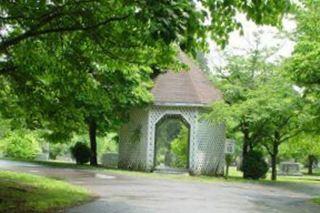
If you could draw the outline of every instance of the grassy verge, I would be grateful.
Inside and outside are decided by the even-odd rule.
[[[154,173],[149,173],[136,171],[132,171],[117,169],[109,169],[102,167],[92,167],[88,165],[78,165],[70,163],[52,162],[37,162],[41,164],[54,167],[63,168],[91,169],[100,172],[104,172],[116,174],[123,175],[138,177],[143,177],[155,179],[166,179],[182,181],[210,182],[216,182],[221,181],[234,182],[257,183],[273,184],[282,183],[292,183],[315,184],[320,184],[320,176],[314,175],[292,176],[278,176],[277,182],[271,181],[270,178],[270,174],[267,175],[266,179],[256,180],[248,180],[242,178],[242,172],[237,171],[235,167],[230,167],[229,176],[227,180],[223,177],[201,176],[191,176],[187,174],[176,174]]]
[[[229,173],[230,174],[227,180],[223,177],[199,176],[191,176],[187,174],[172,174],[150,173],[140,172],[115,169],[105,169],[101,171],[110,172],[116,174],[123,175],[139,177],[145,177],[161,179],[170,179],[182,181],[186,181],[209,182],[216,182],[218,181],[231,182],[258,183],[271,184],[290,183],[313,184],[320,184],[320,176],[312,176],[308,175],[300,176],[278,176],[278,180],[275,182],[270,180],[270,174],[267,174],[266,179],[254,180],[248,180],[242,178],[242,172],[238,171],[234,167],[231,167]]]
[[[58,209],[78,204],[82,202],[90,200],[92,198],[88,192],[82,187],[72,185],[65,182],[39,176],[22,173],[11,172],[7,171],[0,171],[0,212],[54,212]]]
[[[320,205],[320,197],[313,199],[312,201],[316,204]]]

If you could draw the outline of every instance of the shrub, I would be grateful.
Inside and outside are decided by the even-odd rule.
[[[61,143],[58,143],[54,144],[50,144],[49,155],[50,159],[56,160],[57,156],[63,156],[68,154],[69,152],[69,146],[70,145]]]
[[[36,137],[32,133],[28,133],[25,131],[20,130],[22,131],[17,131],[11,132],[3,139],[2,144],[3,154],[7,157],[19,159],[34,159],[41,151],[40,145]]]
[[[229,174],[229,168],[232,163],[234,159],[234,156],[231,154],[225,154],[226,171],[225,177],[228,178]]]
[[[90,158],[90,150],[88,146],[85,143],[81,142],[77,142],[74,146],[70,148],[71,153],[73,158],[75,159],[77,164],[84,164],[89,162]]]
[[[170,146],[175,158],[173,162],[173,166],[176,167],[180,168],[184,168],[187,166],[188,162],[188,147],[189,139],[188,141],[189,134],[188,136],[189,131],[187,127],[183,126],[182,127],[178,136],[172,142]]]
[[[243,166],[244,178],[252,179],[256,179],[265,178],[269,168],[267,162],[264,160],[263,155],[261,152],[257,151],[250,151],[247,155],[243,162]]]

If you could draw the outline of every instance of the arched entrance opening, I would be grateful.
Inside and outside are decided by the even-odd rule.
[[[163,170],[186,171],[189,169],[189,158],[190,136],[190,124],[186,121],[182,115],[178,114],[171,114],[163,116],[156,124],[155,127],[155,137],[154,170]]]

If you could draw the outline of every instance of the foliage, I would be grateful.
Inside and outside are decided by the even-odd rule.
[[[171,145],[170,146],[171,143],[179,134],[182,124],[180,120],[173,118],[163,118],[166,120],[161,120],[158,124],[156,128],[156,165],[167,164],[165,163],[171,164],[172,160]]]
[[[276,165],[278,160],[279,146],[287,142],[292,138],[304,131],[302,127],[306,119],[306,117],[303,112],[303,107],[304,103],[299,93],[294,90],[291,82],[280,76],[276,76],[267,84],[263,85],[256,90],[254,96],[251,101],[254,101],[256,106],[251,113],[258,118],[257,120],[263,127],[260,132],[261,141],[260,143],[267,151],[271,158],[272,170],[272,180],[276,180],[277,176],[277,172]]]
[[[288,70],[293,80],[302,88],[305,100],[308,105],[308,110],[310,113],[310,120],[309,128],[319,131],[320,127],[319,125],[320,121],[320,73],[319,71],[320,67],[320,29],[319,25],[320,13],[319,14],[320,6],[320,1],[315,1],[307,0],[303,2],[303,7],[296,12],[297,28],[297,41],[292,57],[287,60],[286,66],[286,70]]]
[[[260,24],[280,24],[283,12],[288,11],[290,2],[285,0],[275,1],[264,1],[244,2],[239,0],[233,1],[202,1],[200,6],[187,0],[179,1],[128,2],[122,1],[105,1],[49,2],[22,2],[16,3],[10,2],[2,3],[0,24],[1,28],[16,26],[12,29],[9,28],[7,33],[2,34],[3,39],[0,46],[1,53],[8,50],[11,47],[20,43],[28,39],[36,39],[40,37],[50,36],[61,33],[63,37],[77,33],[82,33],[85,39],[92,39],[92,35],[99,35],[107,29],[112,32],[118,30],[122,33],[131,31],[134,36],[141,34],[147,39],[162,39],[167,42],[175,41],[182,44],[187,48],[196,48],[206,42],[206,33],[210,33],[211,37],[221,43],[225,42],[230,32],[234,29],[240,27],[235,17],[237,12],[246,13],[249,20],[253,20]],[[211,16],[205,25],[203,21]],[[107,33],[108,38],[113,38]],[[121,27],[119,30],[115,27]],[[129,36],[131,34],[123,34]]]
[[[84,164],[89,162],[90,156],[90,150],[88,146],[85,143],[81,142],[77,142],[74,146],[70,148],[71,153],[73,158],[76,160],[77,164]]]
[[[234,159],[233,155],[231,154],[225,154],[225,161],[227,166],[230,166]]]
[[[173,155],[174,153],[175,158],[173,162],[174,167],[183,168],[187,166],[186,164],[188,161],[189,140],[189,130],[186,126],[182,125],[178,136],[172,141],[171,142],[171,148]]]
[[[117,152],[118,150],[118,143],[117,139],[118,135],[116,133],[112,132],[110,133],[106,133],[105,135],[97,137],[97,150],[98,156],[101,156],[107,152]],[[79,141],[81,141],[85,143],[89,146],[88,137],[87,135],[75,135],[71,140],[70,145],[69,143],[68,147],[72,146]]]
[[[299,161],[308,167],[308,174],[313,174],[313,167],[319,162],[320,156],[320,139],[319,135],[316,135],[306,132],[302,134],[295,138],[291,139],[290,143],[286,144],[286,146],[282,147],[281,152],[280,152],[283,158],[293,158]]]
[[[10,131],[10,123],[9,121],[2,118],[0,113],[0,140],[6,136],[8,132],[9,133]]]
[[[0,196],[1,201],[0,206],[0,212],[48,212],[50,211],[68,207],[90,199],[90,196],[84,188],[60,181],[38,176],[34,175],[13,172],[5,171],[0,171],[0,189],[1,187]]]
[[[118,135],[115,133],[108,133],[107,135],[103,137],[99,137],[97,138],[98,142],[98,146],[97,149],[98,155],[102,156],[102,154],[104,154],[108,152],[117,152],[118,150]]]
[[[2,147],[3,154],[7,157],[19,159],[33,159],[37,156],[36,155],[40,153],[41,149],[40,147],[40,143],[36,134],[31,132],[32,133],[25,131],[27,130],[15,130],[17,131],[12,131],[6,135],[4,139],[1,140]]]
[[[71,138],[73,139],[67,143],[51,143],[50,146],[49,151],[50,159],[55,159],[59,156],[69,156],[70,154],[70,148],[74,146],[78,141],[82,141],[83,142],[89,146],[88,140],[88,136],[86,135],[76,135]],[[101,156],[107,152],[117,152],[118,150],[118,145],[116,139],[118,134],[114,133],[108,133],[104,136],[98,136],[97,139],[97,150],[98,156]]]
[[[228,154],[225,154],[226,171],[225,177],[228,178],[229,174],[229,168],[234,160],[234,158],[233,154],[226,153]]]
[[[70,139],[74,133],[81,134],[90,129],[91,163],[96,165],[96,135],[116,129],[127,117],[128,109],[150,102],[152,98],[148,92],[152,85],[151,76],[167,69],[177,70],[182,65],[176,61],[176,49],[179,48],[194,55],[199,50],[206,50],[208,35],[221,45],[226,43],[229,33],[240,26],[235,17],[237,12],[245,13],[249,19],[261,24],[280,24],[283,13],[289,10],[289,0],[270,1],[215,1],[207,0],[197,4],[191,0],[157,1],[106,1],[80,1],[42,1],[2,2],[0,12],[0,25],[1,29],[0,36],[0,88],[0,104],[2,113],[7,117],[13,117],[31,128],[45,128],[50,130],[48,139],[59,141]]]
[[[166,166],[178,168],[187,168],[188,164],[189,136],[189,129],[180,119],[176,118],[168,118],[159,122],[161,123],[157,126],[156,133],[156,166],[163,164]]]
[[[277,47],[265,48],[261,47],[260,34],[256,34],[256,39],[254,48],[249,50],[248,55],[244,56],[238,55],[228,55],[227,58],[228,63],[226,67],[216,70],[217,74],[215,77],[217,84],[224,94],[224,101],[215,103],[208,117],[215,122],[223,122],[227,124],[228,130],[228,136],[235,137],[240,137],[236,135],[241,132],[243,145],[242,150],[243,161],[248,151],[253,150],[262,146],[266,149],[272,160],[272,178],[276,179],[276,160],[278,153],[279,147],[283,142],[287,142],[290,138],[294,137],[303,131],[302,127],[306,121],[308,117],[303,111],[304,102],[301,97],[300,93],[294,89],[293,84],[287,77],[283,75],[282,68],[278,62],[271,63],[269,59],[277,51]]]
[[[261,152],[257,151],[252,151],[248,152],[247,158],[244,159],[243,164],[243,169],[245,176],[245,178],[254,179],[256,179],[265,178],[268,171],[269,167],[266,161],[264,160],[263,155]]]
[[[320,205],[320,197],[318,198],[313,199],[313,202],[316,204]]]
[[[320,145],[319,147],[320,140],[320,136],[311,134],[304,133],[295,138],[291,139],[291,141],[283,146],[281,150],[281,153],[282,157],[288,159],[293,158],[298,160],[302,163],[306,161],[309,155],[320,157]]]
[[[68,145],[68,144],[60,143],[52,143],[51,145],[50,143],[49,154],[49,158],[53,160],[57,160],[55,159],[59,156],[67,155],[65,154],[69,153],[70,148],[69,150]]]
[[[225,52],[225,58],[228,64],[224,67],[215,67],[213,79],[215,83],[223,93],[224,101],[216,102],[213,106],[208,116],[209,119],[215,122],[222,122],[227,124],[227,137],[235,138],[239,138],[239,132],[241,135],[241,139],[237,141],[242,141],[247,150],[248,146],[252,148],[261,140],[260,133],[262,129],[262,125],[259,121],[260,117],[259,113],[252,113],[261,103],[253,101],[253,98],[256,97],[255,91],[270,80],[274,74],[274,69],[275,65],[269,62],[269,58],[275,50],[275,47],[269,48],[264,48],[261,44],[261,35],[257,32],[255,35],[254,48],[249,49],[247,55],[238,55]]]

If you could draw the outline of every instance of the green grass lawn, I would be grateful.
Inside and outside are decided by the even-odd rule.
[[[318,198],[313,199],[313,202],[316,204],[320,205],[320,197]]]
[[[272,184],[282,183],[295,183],[316,184],[320,184],[320,176],[313,175],[293,176],[278,176],[277,182],[271,181],[270,178],[271,174],[268,173],[266,179],[256,180],[248,180],[242,178],[242,172],[237,171],[235,167],[230,167],[229,176],[227,180],[223,177],[200,176],[191,176],[187,174],[170,174],[152,173],[138,172],[134,171],[130,171],[115,169],[108,169],[104,171],[122,175],[137,176],[165,179],[170,179],[182,181],[187,181],[210,182],[223,181],[232,182],[237,182],[260,183],[268,183]]]
[[[59,209],[77,204],[92,199],[91,195],[83,188],[78,186],[75,186],[65,182],[30,174],[20,173],[5,171],[0,171],[0,212],[8,212],[12,213],[19,212],[54,212]]]

